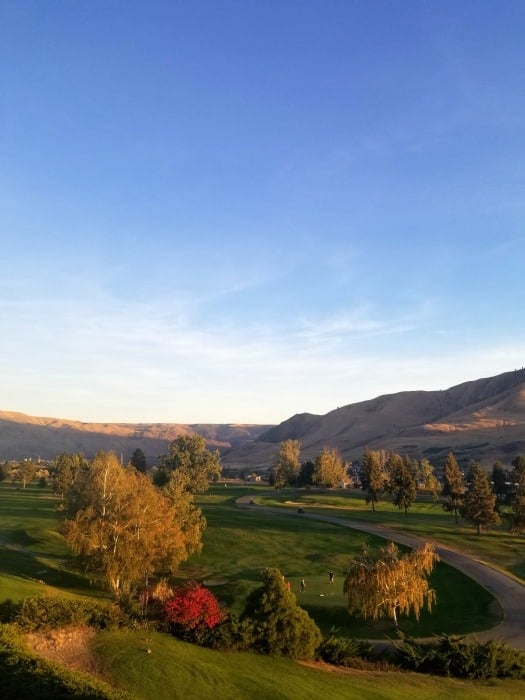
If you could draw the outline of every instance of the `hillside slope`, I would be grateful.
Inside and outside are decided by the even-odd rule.
[[[525,369],[463,383],[442,391],[410,391],[387,395],[341,407],[322,416],[310,414],[299,414],[259,435],[253,443],[248,443],[226,452],[223,458],[233,465],[250,464],[269,464],[281,440],[298,439],[302,443],[302,459],[314,457],[325,445],[337,447],[345,459],[356,460],[360,458],[365,448],[392,450],[419,458],[426,456],[439,462],[443,460],[448,451],[453,450],[461,461],[476,459],[487,465],[498,459],[509,461],[517,454],[525,453]]]
[[[90,458],[99,450],[113,450],[128,460],[135,449],[140,448],[145,452],[149,465],[155,464],[159,455],[164,453],[169,442],[181,435],[197,433],[206,438],[209,447],[221,450],[223,465],[238,468],[268,467],[283,440],[298,439],[302,446],[301,459],[314,458],[324,446],[337,447],[345,459],[353,461],[359,460],[365,448],[390,450],[420,458],[425,456],[438,466],[451,449],[464,464],[474,458],[489,468],[497,458],[508,464],[516,454],[525,454],[525,368],[486,378],[466,382],[441,391],[409,391],[380,396],[369,400],[350,404],[323,415],[304,413],[296,415],[276,426],[221,424],[184,424],[146,423],[134,424],[116,423],[96,424],[50,418],[37,418],[20,413],[0,412],[0,459],[51,458],[62,452],[81,452]]]
[[[139,448],[144,451],[149,465],[155,464],[159,455],[165,453],[168,443],[180,436],[196,433],[206,438],[209,449],[218,449],[222,451],[241,445],[246,441],[255,439],[260,433],[268,429],[267,425],[203,424],[186,424],[142,423],[138,424],[112,423],[96,424],[52,418],[34,417],[21,413],[0,411],[0,459],[5,460],[29,458],[38,458],[49,459],[63,452],[80,452],[90,459],[98,450],[111,450],[122,455],[125,461],[129,460],[134,450]]]

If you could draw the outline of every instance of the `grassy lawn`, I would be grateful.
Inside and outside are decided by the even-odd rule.
[[[382,545],[384,541],[362,532],[298,517],[258,512],[257,507],[240,509],[235,504],[237,497],[253,492],[253,488],[215,486],[208,495],[198,498],[208,521],[202,553],[191,558],[179,573],[206,582],[221,601],[236,613],[241,613],[247,593],[260,584],[259,571],[266,567],[278,567],[290,582],[300,604],[312,615],[323,632],[327,633],[335,626],[341,635],[374,639],[394,634],[395,630],[389,621],[367,622],[348,616],[342,591],[342,573],[354,555],[360,552],[363,544],[367,543],[372,547]],[[443,633],[458,634],[489,629],[501,619],[489,593],[458,571],[440,563],[430,579],[437,592],[437,604],[430,615],[424,611],[419,622],[412,618],[401,618],[400,625],[401,631],[414,636],[426,636]],[[337,578],[334,585],[329,585],[328,572],[332,568]],[[300,593],[300,582],[303,577],[306,583],[306,592]]]
[[[422,494],[417,502],[413,504],[407,517],[387,500],[381,501],[376,506],[375,513],[365,502],[363,492],[355,490],[314,492],[287,490],[272,494],[268,488],[255,500],[262,505],[277,506],[295,510],[299,505],[309,510],[350,520],[360,521],[383,525],[448,545],[489,563],[520,578],[525,582],[525,537],[510,534],[504,523],[488,532],[483,532],[480,537],[475,533],[474,528],[460,519],[459,525],[455,525],[453,515],[444,511],[440,503],[434,503],[428,495]]]
[[[223,604],[237,614],[241,614],[247,594],[261,583],[259,572],[266,567],[278,567],[290,582],[300,604],[310,613],[325,634],[335,627],[341,635],[374,639],[394,634],[390,621],[366,622],[347,615],[342,589],[342,574],[352,557],[359,552],[365,542],[378,547],[383,541],[362,532],[284,514],[269,516],[255,508],[241,509],[234,503],[239,496],[252,492],[253,488],[214,486],[209,493],[198,499],[208,521],[202,553],[192,557],[179,573],[178,579],[195,578],[208,584]],[[51,491],[34,485],[18,490],[5,483],[0,485],[0,582],[3,598],[19,599],[36,594],[54,594],[104,596],[104,592],[90,586],[86,579],[68,569],[69,553],[60,533],[60,518],[55,509],[58,501]],[[427,636],[446,632],[459,634],[487,629],[496,624],[499,618],[490,595],[467,577],[441,563],[432,575],[432,584],[437,592],[437,603],[431,615],[424,611],[419,622],[412,618],[401,618],[401,631],[414,636]],[[294,504],[303,497],[304,507],[345,514],[344,505],[349,504],[349,518],[362,511],[367,518],[362,499],[345,495],[315,495],[299,492],[257,499],[273,505],[292,500]],[[428,517],[429,504],[423,504],[421,512],[414,512],[414,519]],[[387,513],[386,508],[376,515],[406,520],[394,511]],[[331,568],[336,574],[335,585],[328,584],[328,572]],[[302,577],[306,582],[305,593],[299,592]],[[442,520],[447,514],[438,513],[437,517]]]
[[[60,533],[61,520],[55,509],[59,501],[48,487],[43,489],[32,483],[24,489],[14,488],[12,484],[1,482],[0,487],[0,587],[2,599],[20,600],[29,596],[43,594],[58,594],[105,595],[91,587],[85,578],[69,570],[67,566],[71,556],[64,540]]]
[[[126,690],[135,698],[142,700],[173,700],[193,698],[216,700],[221,698],[271,700],[298,698],[302,700],[316,700],[320,698],[366,700],[383,699],[404,700],[408,697],[420,700],[456,698],[502,700],[521,695],[525,685],[522,681],[491,682],[486,684],[425,676],[411,673],[356,671],[325,671],[280,658],[244,653],[222,653],[197,647],[158,633],[104,632],[94,640],[94,649],[103,666],[106,675],[118,687]]]
[[[137,699],[218,698],[329,698],[448,698],[491,698],[497,700],[523,694],[524,682],[474,683],[407,673],[326,670],[282,659],[243,653],[220,653],[190,645],[163,634],[130,630],[103,632],[94,639],[94,649],[108,679]],[[291,583],[301,605],[310,612],[325,633],[334,625],[344,635],[373,639],[394,633],[390,623],[367,624],[346,615],[342,593],[342,572],[353,555],[360,550],[364,541],[373,546],[382,542],[358,531],[297,517],[264,514],[255,508],[240,509],[234,502],[241,495],[253,492],[253,487],[214,487],[199,500],[208,521],[202,554],[193,556],[179,573],[179,579],[194,577],[207,583],[227,606],[240,613],[248,592],[260,584],[259,571],[268,566],[280,568]],[[70,556],[60,533],[60,520],[55,509],[58,502],[50,490],[33,485],[21,491],[0,483],[0,599],[17,599],[36,594],[84,595],[101,596],[105,593],[89,587],[87,581],[67,569]],[[433,615],[424,614],[419,623],[410,619],[401,621],[402,631],[419,637],[441,632],[462,633],[485,628],[497,619],[491,611],[492,597],[473,582],[448,566],[439,565],[431,579],[439,598]],[[305,501],[305,507],[318,507],[334,513],[332,504]],[[283,503],[291,495],[267,499],[260,494],[257,499]],[[328,569],[336,573],[335,585],[329,585]],[[298,589],[301,577],[307,581],[304,594]]]

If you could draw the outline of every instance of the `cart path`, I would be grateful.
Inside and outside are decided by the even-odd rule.
[[[484,641],[493,639],[505,642],[515,648],[525,651],[525,585],[512,577],[492,567],[486,563],[432,540],[441,561],[457,569],[481,585],[495,597],[503,610],[503,619],[500,624],[489,630],[476,633],[475,638]],[[240,497],[236,502],[240,506],[251,508],[255,507],[269,514],[281,514],[321,521],[366,532],[410,547],[419,547],[427,540],[400,532],[384,526],[343,519],[338,517],[305,512],[301,514],[287,509],[251,505],[250,500],[258,495]]]

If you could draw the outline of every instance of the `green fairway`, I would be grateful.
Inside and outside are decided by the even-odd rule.
[[[525,684],[521,681],[493,682],[486,684],[425,676],[411,673],[323,670],[280,658],[244,653],[223,653],[200,648],[157,633],[108,632],[98,635],[93,645],[107,678],[139,700],[173,700],[193,698],[216,700],[227,698],[234,700],[284,700],[288,699],[317,700],[325,698],[332,700],[372,700],[377,699],[406,700],[406,698],[454,700],[458,697],[470,700],[488,698],[499,700],[521,695]]]
[[[273,506],[294,510],[299,506],[309,511],[345,519],[383,525],[448,545],[461,551],[479,558],[525,581],[525,537],[509,533],[505,523],[477,536],[472,526],[461,520],[456,526],[453,514],[445,512],[439,502],[434,502],[428,494],[420,493],[417,500],[412,506],[407,517],[387,500],[380,501],[373,512],[371,506],[366,505],[363,492],[357,490],[319,491],[288,490],[272,493],[269,489],[261,490],[261,496],[257,497],[257,501],[260,505]]]
[[[385,542],[363,532],[287,514],[270,514],[258,510],[256,506],[240,509],[234,502],[241,496],[253,492],[254,488],[214,486],[208,494],[199,498],[199,503],[203,508],[209,524],[204,537],[203,552],[183,566],[180,573],[207,582],[222,602],[237,613],[241,613],[247,593],[260,584],[259,571],[266,567],[278,567],[290,582],[299,603],[312,615],[323,632],[327,633],[335,626],[341,635],[374,639],[394,634],[395,629],[390,621],[368,622],[347,615],[342,589],[342,574],[354,555],[360,552],[363,544],[368,543],[372,548]],[[488,629],[500,621],[500,614],[492,596],[469,578],[445,564],[439,564],[430,579],[437,592],[437,604],[431,613],[423,612],[419,622],[412,618],[401,618],[400,627],[403,632],[417,637],[443,633],[458,634]],[[329,585],[328,572],[331,568],[336,575],[335,585]],[[306,592],[300,592],[300,581],[305,578]]]
[[[101,592],[91,587],[85,577],[68,570],[67,565],[72,557],[60,532],[61,519],[56,511],[59,501],[49,488],[42,489],[35,484],[30,484],[24,489],[15,488],[10,484],[3,482],[0,486],[0,582],[1,599],[19,600],[31,595],[46,594],[62,594],[101,595]]]

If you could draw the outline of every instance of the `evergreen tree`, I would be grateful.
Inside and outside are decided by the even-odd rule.
[[[408,510],[417,497],[417,486],[415,466],[408,457],[401,458],[401,456],[395,453],[390,453],[386,466],[389,477],[387,485],[387,489],[392,498],[394,505],[405,512],[405,518],[408,514]]]
[[[146,473],[147,467],[145,454],[141,448],[135,449],[131,458],[130,463],[138,472]]]
[[[454,454],[451,451],[447,456],[444,467],[442,496],[444,497],[443,507],[446,511],[454,513],[456,525],[458,522],[458,514],[462,506],[466,488],[465,481]]]
[[[322,636],[317,626],[307,613],[297,603],[295,594],[288,590],[284,577],[278,569],[267,569],[261,573],[263,580],[263,585],[249,594],[241,620],[250,624],[253,637],[253,648],[260,653],[276,655],[305,660],[313,658],[316,650],[322,640]]]
[[[496,499],[489,482],[488,476],[479,463],[474,462],[471,468],[469,478],[469,485],[464,497],[464,503],[461,509],[461,513],[464,518],[476,526],[478,536],[481,532],[481,526],[489,529],[491,525],[500,523],[500,519],[495,509]]]
[[[365,499],[367,504],[371,502],[373,511],[375,511],[375,505],[379,500],[385,488],[386,479],[382,459],[382,453],[378,451],[371,451],[366,447],[363,457],[360,472],[361,489],[365,492]]]
[[[519,475],[514,498],[512,505],[511,524],[510,528],[512,533],[525,534],[525,470]]]

